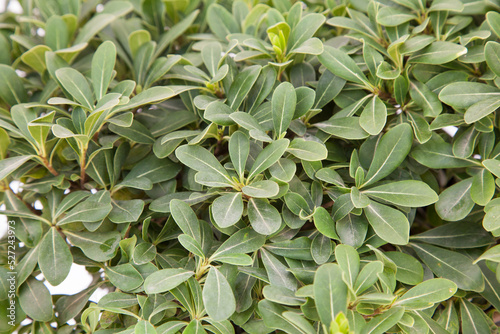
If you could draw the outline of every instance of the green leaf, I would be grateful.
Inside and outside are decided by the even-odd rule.
[[[399,211],[388,206],[372,202],[369,206],[363,209],[368,220],[377,235],[384,240],[392,244],[403,245],[407,244],[409,239],[409,228],[410,226],[408,220],[404,214]]]
[[[297,283],[294,277],[287,267],[267,250],[261,249],[260,251],[261,257],[269,279],[271,285],[282,287],[295,291],[297,290]]]
[[[500,89],[486,84],[474,82],[456,82],[450,84],[443,88],[439,94],[439,99],[443,102],[451,106],[456,109],[466,109],[477,103],[486,99],[500,97]]]
[[[470,190],[471,199],[477,204],[483,206],[487,205],[493,197],[495,192],[495,186],[494,179],[490,172],[485,169],[481,169],[477,174],[473,176],[472,183]]]
[[[474,261],[474,264],[482,260],[486,260],[496,262],[500,262],[500,246],[498,245],[497,245],[490,248],[485,252],[478,258]]]
[[[137,265],[141,265],[152,261],[155,257],[157,253],[157,251],[156,246],[150,243],[146,242],[142,242],[135,247],[132,258],[134,263]]]
[[[138,304],[138,301],[135,295],[118,292],[110,292],[101,298],[98,303],[99,306],[108,307],[127,308]]]
[[[368,222],[365,216],[357,216],[353,214],[348,214],[343,218],[336,222],[336,231],[339,236],[342,243],[350,245],[356,248],[361,246],[365,240],[368,228]]]
[[[33,138],[36,142],[40,148],[45,148],[45,144],[47,139],[47,137],[50,132],[53,120],[56,112],[53,111],[45,115],[39,117],[33,120],[28,123],[28,130]]]
[[[468,301],[464,299],[460,299],[460,313],[462,329],[463,333],[477,333],[475,334],[491,332],[491,329],[487,317],[484,313],[482,309]]]
[[[266,199],[250,198],[248,202],[248,217],[251,225],[254,229],[257,232],[264,235],[270,235],[276,232],[280,228],[281,224],[281,216],[277,209],[269,203]]]
[[[359,119],[360,125],[363,129],[371,135],[378,135],[383,129],[386,123],[387,114],[387,110],[386,106],[378,96],[374,96],[368,103],[363,110],[361,114]]]
[[[24,164],[29,160],[33,158],[35,156],[29,155],[25,156],[18,156],[0,160],[0,181],[4,179]]]
[[[325,46],[324,51],[318,58],[323,65],[331,72],[337,76],[349,81],[363,85],[367,87],[372,87],[368,80],[361,70],[356,64],[352,58],[342,51],[333,47],[329,46]]]
[[[38,262],[41,270],[47,280],[51,285],[56,286],[62,283],[70,272],[71,266],[73,263],[73,258],[68,246],[57,230],[53,226],[46,234],[40,245],[40,250]]]
[[[94,91],[95,96],[97,101],[101,100],[101,99],[106,93],[113,76],[113,71],[115,63],[116,57],[116,48],[113,42],[107,41],[99,46],[96,51],[93,57],[92,62],[91,74],[92,84]]]
[[[310,88],[302,86],[295,89],[296,94],[297,98],[297,105],[296,103],[293,119],[296,119],[305,115],[313,106],[315,101],[316,95],[315,91]]]
[[[204,118],[218,125],[227,126],[234,125],[235,122],[229,117],[234,111],[227,105],[219,101],[215,101],[207,105],[204,114]]]
[[[276,255],[282,256],[286,256],[287,258],[299,260],[309,261],[313,260],[311,252],[311,247],[312,243],[310,239],[306,237],[299,237],[292,240],[288,240],[279,242],[275,242],[271,244],[266,245],[265,249],[271,252]]]
[[[85,25],[81,28],[73,44],[76,45],[81,43],[85,43],[92,39],[99,31],[118,18],[123,16],[127,14],[133,10],[132,4],[126,1],[114,1],[107,4],[106,5],[103,10],[100,14],[95,16],[91,19],[87,21]]]
[[[492,231],[495,236],[499,233],[495,231],[500,227],[500,219],[499,221],[500,213],[500,205],[496,205],[490,209],[486,212],[486,214],[483,219],[483,225],[484,229],[488,231]]]
[[[262,66],[255,65],[246,68],[237,75],[234,80],[227,94],[227,98],[229,105],[232,110],[238,110],[244,100],[257,80],[262,69]]]
[[[343,272],[346,282],[350,287],[354,287],[354,285],[360,269],[360,261],[358,253],[352,246],[339,244],[335,248],[335,258],[340,268]]]
[[[330,263],[321,266],[316,270],[313,287],[315,303],[319,317],[322,323],[326,325],[334,321],[337,315],[341,312],[345,314],[347,310],[347,287],[342,278],[342,271],[338,265]]]
[[[326,19],[325,19],[324,15],[313,13],[308,15],[307,15],[300,20],[298,24],[294,27],[288,40],[288,45],[287,49],[291,52],[297,52],[296,49],[302,45],[311,38],[312,38],[318,29],[322,26]]]
[[[241,179],[244,175],[245,167],[250,151],[250,143],[248,137],[242,131],[238,131],[233,133],[229,141],[229,145],[228,147],[231,161],[236,171]]]
[[[134,328],[134,333],[137,334],[157,334],[157,332],[155,328],[149,321],[143,320],[139,320],[136,324]]]
[[[220,257],[232,254],[251,253],[256,251],[264,245],[266,237],[258,233],[249,227],[248,228],[242,229],[238,231],[229,237],[215,252],[210,259],[216,260]]]
[[[364,326],[361,332],[363,334],[382,334],[386,333],[389,329],[398,323],[403,316],[405,309],[402,307],[392,307],[387,311],[373,318]]]
[[[67,24],[61,16],[55,15],[49,18],[46,23],[45,32],[45,44],[52,50],[57,50],[64,49],[68,47],[69,37],[69,33]]]
[[[251,137],[261,141],[267,142],[271,142],[272,140],[266,133],[264,129],[256,118],[251,115],[244,112],[233,112],[230,116],[236,123],[245,129],[249,130],[249,133]]]
[[[0,63],[0,76],[1,80],[0,89],[0,98],[8,104],[12,106],[21,103],[28,102],[28,96],[25,88],[22,81],[12,67]]]
[[[242,187],[242,191],[245,195],[256,198],[269,198],[278,195],[279,190],[279,186],[276,182],[267,180],[260,181],[254,182],[249,185]]]
[[[91,89],[87,80],[81,73],[76,70],[68,67],[66,68],[57,69],[56,74],[57,78],[63,87],[70,93],[72,97],[88,110],[93,110],[94,104],[94,98]]]
[[[282,330],[286,333],[295,334],[301,334],[305,332],[301,331],[286,318],[284,314],[287,309],[282,306],[272,302],[266,299],[262,299],[258,304],[258,309],[262,316],[264,324],[263,329],[267,330],[272,329],[278,329]],[[257,332],[262,333],[257,328]]]
[[[155,54],[153,56],[155,59],[165,52],[165,49],[169,46],[180,36],[189,28],[192,26],[194,21],[197,17],[200,11],[198,9],[191,12],[191,13],[181,20],[176,24],[172,26],[164,33],[160,36],[156,50]]]
[[[448,299],[454,295],[457,290],[456,284],[449,280],[441,278],[437,278],[435,279],[431,279],[417,285],[409,290],[396,301],[395,305],[403,306],[407,309],[425,309],[431,307],[435,304]]]
[[[294,88],[292,84],[287,82],[283,82],[276,88],[273,94],[272,99],[272,115],[274,127],[275,135],[279,137],[287,130],[294,116],[296,103],[297,103],[297,97]]]
[[[341,138],[352,140],[364,139],[369,137],[369,133],[362,128],[360,124],[360,118],[356,117],[340,117],[338,118],[332,118],[326,121],[314,124],[314,126],[327,133]]]
[[[432,43],[426,47],[422,50],[412,55],[409,60],[410,63],[429,64],[442,64],[447,63],[454,60],[462,55],[466,54],[468,49],[461,45],[450,42],[441,41],[437,41]]]
[[[397,79],[400,75],[400,70],[399,70],[388,63],[384,61],[382,62],[381,62],[377,68],[376,75],[379,78],[385,80],[393,80]]]
[[[498,177],[500,177],[500,161],[496,159],[487,159],[482,161],[482,163],[485,168],[493,174]]]
[[[215,321],[222,321],[227,319],[236,311],[236,303],[233,291],[226,278],[217,268],[211,267],[207,276],[203,290],[203,301],[207,312],[211,319]]]
[[[157,333],[166,334],[174,334],[179,331],[183,328],[186,327],[186,323],[183,321],[168,321],[157,327]],[[194,323],[199,323],[199,321],[193,321],[189,324]],[[200,330],[199,334],[204,332],[201,330]],[[200,323],[200,329],[202,328]]]
[[[422,264],[414,257],[405,253],[399,252],[385,252],[384,255],[391,260],[395,264],[397,268],[396,275],[396,280],[406,284],[414,285],[418,284],[423,281],[424,274],[424,270]]]
[[[137,30],[133,32],[128,36],[128,45],[133,59],[135,60],[137,56],[137,52],[140,48],[140,47],[146,43],[151,41],[151,34],[146,30]]]
[[[433,92],[424,84],[420,82],[416,81],[410,81],[410,95],[413,100],[418,106],[422,108],[424,116],[429,117],[437,117],[442,111],[442,105],[439,99],[437,94]]]
[[[384,178],[393,172],[404,160],[410,151],[413,140],[411,126],[406,123],[398,125],[390,130],[383,136],[378,144],[371,164],[365,179],[366,179],[362,186],[366,186]]]
[[[332,251],[332,243],[329,237],[327,237],[322,234],[317,234],[313,240],[311,244],[311,254],[314,261],[318,264],[323,264],[327,262],[331,255]]]
[[[273,165],[278,161],[289,146],[289,140],[284,138],[274,141],[263,149],[258,155],[255,159],[247,179],[251,179],[255,176],[261,173]]]
[[[290,51],[290,53],[306,54],[315,55],[319,55],[324,51],[324,47],[323,44],[320,39],[316,38],[310,38],[297,47]]]
[[[439,195],[439,199],[435,206],[436,211],[443,220],[452,221],[458,221],[463,219],[469,214],[473,207],[474,203],[471,197],[471,190],[473,178],[469,178],[459,182],[447,188]]]
[[[318,161],[323,160],[327,158],[328,153],[327,149],[324,144],[315,141],[309,140],[305,140],[301,138],[295,138],[290,144],[287,151],[296,157],[302,160],[307,161]]]
[[[47,322],[53,318],[53,310],[52,299],[49,291],[44,284],[33,277],[31,277],[19,288],[19,303],[24,312],[31,318],[37,321]]]
[[[51,48],[45,45],[37,45],[20,56],[23,62],[31,67],[36,71],[42,74],[46,70],[45,57],[45,53],[52,50]],[[47,26],[49,23],[47,21]]]
[[[342,78],[333,74],[333,73],[328,70],[325,70],[319,79],[318,84],[316,88],[316,97],[314,105],[314,108],[323,108],[327,104],[333,100],[341,91],[345,87],[346,81]]]
[[[398,181],[385,184],[371,188],[362,192],[364,194],[372,198],[383,200],[392,204],[410,207],[421,207],[430,205],[438,201],[439,198],[435,192],[425,183],[421,181],[411,180],[404,181]]]
[[[319,232],[325,236],[329,238],[339,240],[339,237],[336,232],[334,222],[332,218],[326,209],[322,207],[317,207],[313,215],[314,223]]]
[[[411,152],[411,156],[418,162],[426,167],[438,169],[449,168],[457,168],[474,166],[478,163],[468,159],[456,157],[452,151],[452,145],[445,142],[441,137],[434,135],[427,143],[418,146]]]
[[[305,303],[305,298],[295,297],[295,292],[289,289],[283,287],[270,285],[266,285],[263,290],[263,294],[266,299],[279,304],[283,305],[298,306]]]
[[[144,287],[146,294],[151,295],[165,292],[171,290],[178,286],[187,280],[194,275],[194,272],[188,270],[182,269],[163,269],[158,271],[157,271],[148,276],[144,282]]]
[[[495,111],[500,107],[500,97],[494,97],[492,98],[488,98],[484,100],[475,103],[470,106],[466,111],[464,115],[464,119],[467,124],[471,124],[480,120],[489,115]]]
[[[187,250],[203,259],[205,258],[205,255],[203,251],[202,247],[198,241],[193,238],[189,235],[185,234],[181,234],[177,238],[180,244]]]
[[[287,206],[291,212],[298,216],[301,212],[302,211],[309,213],[310,209],[308,204],[306,200],[299,194],[291,191],[286,194],[285,195],[284,199]]]
[[[479,267],[473,263],[472,259],[460,253],[434,246],[423,244],[412,244],[411,246],[426,265],[439,277],[443,277],[452,281],[461,289],[471,291],[482,291],[484,287],[484,281]]]
[[[16,267],[17,275],[17,285],[19,286],[29,277],[30,277],[38,262],[39,250],[38,246],[36,246],[27,252],[27,253],[19,262]]]
[[[110,213],[112,209],[112,205],[109,203],[98,202],[87,200],[77,205],[72,209],[66,213],[64,217],[57,222],[57,225],[60,226],[71,223],[78,222],[94,222],[99,221],[103,219]]]
[[[228,34],[240,32],[239,26],[232,15],[222,6],[218,4],[213,4],[208,8],[207,15],[207,22],[211,30],[220,40],[225,40]]]
[[[365,291],[372,286],[378,281],[378,277],[383,271],[383,263],[379,261],[372,261],[365,265],[361,270],[358,275],[354,284],[353,289],[357,295],[358,295]]]
[[[379,24],[390,27],[395,27],[417,18],[412,12],[402,9],[397,8],[390,6],[383,6],[378,12],[376,19]]]
[[[487,65],[488,65],[489,69],[491,69],[495,75],[500,76],[500,44],[496,42],[492,41],[488,41],[490,42],[487,42],[484,49],[484,53]]]
[[[235,224],[240,220],[243,213],[243,206],[242,195],[240,192],[223,195],[219,197],[213,202],[212,207],[212,214],[215,221],[219,227],[224,228],[231,226]]]
[[[208,171],[226,182],[230,185],[232,184],[232,180],[227,172],[222,166],[215,156],[203,147],[197,146],[183,145],[176,149],[175,154],[178,159],[184,164],[189,167],[195,170],[202,172]]]
[[[80,248],[84,252],[86,256],[95,261],[100,262],[106,261],[114,257],[116,253],[118,245],[121,239],[119,232],[75,232],[65,231],[68,241],[73,245]]]
[[[435,2],[434,0],[429,10],[429,12],[436,11],[449,11],[462,12],[464,8],[464,5],[460,2],[462,1],[450,0],[436,0]]]
[[[175,177],[181,169],[181,166],[173,163],[170,159],[157,159],[154,155],[150,155],[144,158],[134,166],[124,179],[124,182],[135,180],[142,178],[147,178],[153,183],[158,183],[166,181],[171,179]]]
[[[111,283],[121,290],[126,291],[131,291],[141,286],[144,280],[138,270],[131,265],[132,264],[126,263],[128,264],[123,264],[113,267],[106,267],[105,272]]]
[[[412,235],[410,239],[449,248],[471,248],[487,246],[492,243],[492,236],[479,224],[472,224],[467,221],[460,221],[442,225],[432,229],[416,235]]]
[[[109,129],[113,132],[119,135],[128,139],[133,142],[143,144],[154,144],[155,140],[148,128],[147,128],[142,124],[136,120],[134,120],[131,126],[127,126],[123,127],[116,124],[109,124]]]
[[[272,177],[280,181],[285,182],[290,182],[295,175],[296,169],[296,164],[292,160],[285,158],[281,158],[276,163],[269,167],[269,171]]]
[[[204,63],[212,77],[216,74],[221,57],[222,49],[220,43],[214,42],[206,45],[202,48],[201,53],[202,58]]]
[[[197,241],[201,240],[201,228],[199,223],[198,218],[195,213],[188,204],[183,201],[177,199],[173,199],[170,204],[170,209],[172,216],[179,227],[184,233],[190,236]]]
[[[110,212],[108,217],[112,222],[117,223],[121,223],[134,222],[138,221],[140,216],[143,211],[145,203],[141,200],[137,199],[138,200],[129,200],[123,201],[113,200],[112,203],[113,208]]]

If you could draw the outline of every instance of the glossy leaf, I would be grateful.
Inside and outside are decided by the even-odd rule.
[[[236,307],[234,295],[230,285],[227,280],[217,268],[211,267],[207,277],[203,291],[203,299],[207,313],[213,321],[220,321],[228,319],[235,311]]]

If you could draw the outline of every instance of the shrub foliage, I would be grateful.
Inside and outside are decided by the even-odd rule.
[[[496,0],[319,0],[304,1],[122,0],[22,0],[23,14],[1,13],[0,39],[0,202],[15,226],[16,243],[8,237],[1,242],[0,330],[22,333],[256,333],[326,334],[351,333],[496,333],[495,314],[500,308],[500,246],[494,246],[500,233],[500,163],[499,118],[495,111],[500,107],[500,2]],[[74,263],[85,267],[94,279],[88,288],[73,295],[51,295],[44,282],[56,286],[64,281]],[[15,327],[5,321],[11,301],[17,305]],[[6,283],[11,271],[17,272],[14,298]],[[110,292],[97,302],[90,297],[99,287]],[[15,246],[15,267],[8,251]],[[12,181],[20,181],[20,190],[14,190]]]

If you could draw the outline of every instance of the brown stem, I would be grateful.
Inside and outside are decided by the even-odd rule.
[[[124,239],[127,239],[129,236],[132,225],[130,224],[128,227],[124,236]]]
[[[23,200],[21,196],[17,193],[13,192],[10,188],[9,190],[23,203],[33,214],[38,215],[39,215],[39,212],[32,206]]]
[[[217,142],[216,147],[214,151],[214,155],[217,156],[220,154],[221,154],[222,148],[222,139],[219,139]]]
[[[322,206],[322,207],[327,208],[329,208],[333,206],[334,202],[335,201],[329,201],[331,202],[324,203]]]
[[[82,153],[80,165],[81,165],[80,178],[80,183],[81,189],[85,189],[84,188],[86,173],[86,166],[85,168],[86,162],[86,157],[87,149],[85,148]]]
[[[59,174],[53,167],[49,162],[47,158],[44,156],[41,157],[41,158],[44,165],[49,171],[49,172],[55,176],[58,176]]]

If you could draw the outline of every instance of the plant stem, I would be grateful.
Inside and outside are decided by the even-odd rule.
[[[42,160],[44,165],[49,171],[49,172],[55,176],[58,176],[59,174],[53,167],[48,160],[46,156],[41,156],[41,160]]]
[[[16,193],[9,188],[10,191],[26,206],[33,214],[38,215],[39,215],[39,212],[32,206],[25,201],[23,199],[18,193]]]
[[[86,158],[87,150],[86,146],[83,150],[81,157],[80,165],[81,169],[80,174],[80,185],[83,190],[84,188],[86,173]]]

